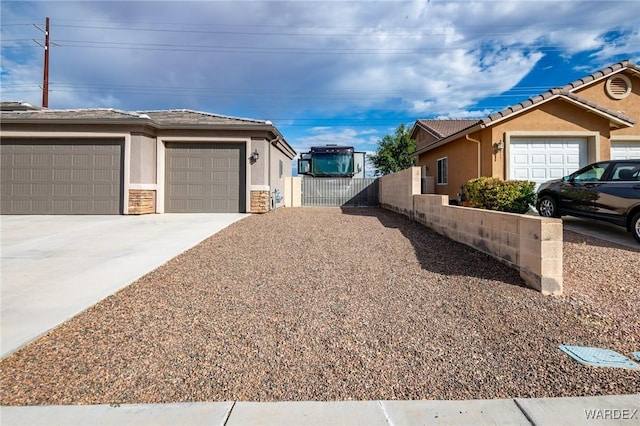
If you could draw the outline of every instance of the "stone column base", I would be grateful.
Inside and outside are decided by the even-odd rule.
[[[155,208],[156,190],[129,190],[129,201],[128,212],[130,215],[134,215],[151,214],[155,213]]]
[[[251,213],[264,213],[269,212],[270,208],[270,192],[267,190],[251,190],[250,193],[250,209]]]

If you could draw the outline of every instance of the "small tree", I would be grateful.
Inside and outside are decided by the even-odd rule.
[[[409,155],[415,151],[416,146],[415,141],[411,139],[409,134],[410,128],[401,123],[397,128],[394,135],[385,135],[378,143],[378,148],[375,153],[367,156],[376,169],[376,175],[384,175],[400,171],[415,165],[416,158]]]

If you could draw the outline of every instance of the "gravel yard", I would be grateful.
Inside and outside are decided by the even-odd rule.
[[[640,252],[565,231],[564,296],[548,297],[525,287],[517,272],[489,257],[443,237],[399,215],[377,208],[349,209],[283,209],[264,215],[253,215],[224,230],[0,362],[2,405],[129,403],[212,401],[455,399],[580,396],[639,392],[640,372],[610,368],[592,368],[576,363],[557,348],[560,343],[610,348],[626,355],[640,348]]]

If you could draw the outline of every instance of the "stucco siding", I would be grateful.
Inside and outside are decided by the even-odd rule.
[[[635,120],[636,124],[632,127],[617,129],[612,129],[611,134],[617,136],[633,136],[640,135],[640,78],[635,76],[627,75],[632,84],[632,90],[626,98],[618,100],[614,99],[607,95],[605,87],[606,78],[596,84],[580,89],[575,92],[578,96],[596,103],[614,111],[619,111]]]
[[[291,160],[286,155],[276,148],[272,146],[271,149],[272,154],[271,157],[271,193],[275,196],[274,192],[277,192],[281,196],[280,200],[274,200],[275,206],[276,208],[284,206],[285,188],[285,179],[292,176],[292,171]]]
[[[460,185],[464,184],[470,179],[478,177],[478,158],[477,154],[478,146],[475,142],[469,141],[463,138],[450,143],[439,148],[420,155],[417,166],[427,165],[427,176],[433,176],[435,183],[435,194],[448,195],[452,199],[458,199],[457,195],[460,189]],[[448,164],[447,185],[438,184],[437,174],[438,170],[437,164],[437,160],[444,157],[447,158]]]
[[[416,150],[420,149],[426,146],[431,143],[436,142],[437,138],[423,130],[420,130],[417,134],[415,139],[416,145]]]
[[[270,164],[268,142],[263,139],[255,139],[255,138],[251,140],[250,152],[248,152],[246,156],[251,156],[253,152],[257,152],[259,156],[258,160],[251,163],[251,185],[255,186],[257,185],[269,185],[269,162]]]
[[[155,137],[138,134],[131,135],[130,166],[130,184],[145,184],[156,185],[156,150],[156,141]]]

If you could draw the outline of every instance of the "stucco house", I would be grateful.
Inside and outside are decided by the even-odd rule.
[[[227,212],[264,212],[284,205],[284,179],[291,175],[291,162],[296,153],[275,126],[269,121],[233,117],[188,110],[130,111],[105,109],[49,110],[17,102],[3,102],[0,114],[0,142],[1,166],[0,214],[121,214]]]
[[[529,180],[538,183],[564,176],[591,162],[615,158],[640,158],[640,67],[627,59],[559,88],[555,88],[479,120],[416,120],[410,135],[416,142],[417,165],[422,166],[427,176],[433,176],[435,193],[447,195],[452,199],[457,198],[461,186],[470,179],[481,176],[497,177],[507,180]]]

